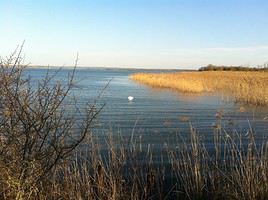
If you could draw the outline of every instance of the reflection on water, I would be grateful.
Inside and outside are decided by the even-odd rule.
[[[139,136],[144,144],[153,144],[157,145],[172,140],[178,133],[183,136],[188,136],[190,124],[196,128],[200,134],[207,137],[213,134],[213,130],[219,125],[217,123],[220,119],[220,126],[230,132],[234,130],[240,133],[246,133],[249,127],[249,123],[256,132],[258,139],[262,139],[264,135],[268,132],[268,115],[267,108],[235,104],[230,101],[223,101],[222,95],[204,94],[187,94],[165,89],[158,89],[149,87],[127,79],[130,74],[143,71],[141,70],[95,69],[77,69],[75,78],[77,88],[73,91],[77,97],[79,107],[96,99],[102,89],[111,81],[98,100],[99,105],[104,104],[106,105],[99,116],[98,125],[94,130],[94,134],[99,135],[106,134],[111,131],[116,134],[120,132],[124,136],[129,136],[134,132],[135,135]],[[33,77],[33,80],[38,80],[44,76],[47,70],[42,69],[30,69],[26,72]],[[71,71],[64,69],[56,75],[57,80],[65,81],[67,73]],[[128,101],[128,96],[134,96],[134,101]]]

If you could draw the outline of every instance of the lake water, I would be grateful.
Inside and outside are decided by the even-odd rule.
[[[156,146],[173,140],[179,134],[186,137],[189,136],[189,130],[190,124],[196,128],[199,134],[209,138],[213,133],[213,124],[217,121],[216,116],[217,111],[223,113],[223,117],[221,120],[221,125],[225,130],[230,131],[236,130],[238,133],[247,134],[250,125],[256,133],[256,138],[261,141],[268,132],[268,120],[267,122],[268,110],[266,107],[247,106],[224,100],[221,95],[203,94],[187,94],[165,89],[155,89],[138,83],[129,79],[129,75],[138,72],[144,72],[144,70],[138,70],[91,68],[77,69],[75,74],[76,88],[74,92],[77,97],[78,105],[82,106],[97,99],[98,105],[106,104],[98,117],[97,125],[93,131],[95,136],[101,136],[108,133],[119,134],[129,137],[133,134],[139,138],[143,145],[151,144]],[[33,77],[33,80],[38,80],[45,76],[46,69],[28,69],[27,73]],[[70,70],[63,69],[56,74],[56,79],[64,82]],[[146,70],[146,72],[166,72],[158,70]],[[134,96],[134,101],[128,101],[128,96]],[[244,108],[244,112],[239,111],[242,105]],[[103,88],[105,88],[102,94],[97,98]],[[51,70],[52,75],[56,70]],[[188,121],[182,120],[188,118]]]

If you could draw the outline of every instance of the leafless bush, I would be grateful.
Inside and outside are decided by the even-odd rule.
[[[90,133],[92,125],[96,116],[102,108],[97,109],[95,105],[88,105],[87,109],[83,115],[83,119],[78,121],[70,112],[66,112],[66,103],[75,105],[75,99],[70,98],[70,92],[74,85],[74,78],[75,68],[69,75],[65,84],[59,82],[55,82],[52,76],[48,73],[43,79],[34,84],[30,77],[25,77],[25,69],[27,66],[22,63],[21,51],[23,47],[20,47],[9,57],[0,60],[0,169],[0,176],[1,198],[15,199],[25,199],[42,195],[42,189],[49,185],[49,179],[54,172],[76,148]],[[76,114],[78,112],[78,108],[74,106]]]

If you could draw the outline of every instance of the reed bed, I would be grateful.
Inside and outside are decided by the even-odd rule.
[[[134,74],[130,76],[131,79],[154,87],[158,87],[169,88],[177,90],[184,92],[191,92],[195,93],[206,92],[214,92],[221,93],[225,95],[233,97],[235,101],[237,101],[257,105],[268,105],[268,73],[264,72],[250,71],[252,72],[236,71],[207,71],[203,72],[190,72],[168,73],[140,73]]]
[[[26,183],[28,189],[19,186],[12,175],[12,169],[1,170],[0,193],[0,199],[110,199],[200,199],[268,199],[268,141],[264,140],[262,144],[257,144],[254,139],[254,132],[250,129],[246,135],[234,132],[230,134],[221,129],[215,129],[214,134],[211,140],[212,146],[208,146],[193,127],[190,127],[188,140],[183,139],[178,135],[175,148],[168,144],[163,144],[160,151],[149,147],[145,148],[140,148],[138,137],[133,136],[131,141],[121,137],[108,136],[105,141],[91,138],[87,144],[87,148],[83,148],[76,152],[73,157],[63,161],[55,170],[49,179],[45,179],[35,182],[29,177]]]

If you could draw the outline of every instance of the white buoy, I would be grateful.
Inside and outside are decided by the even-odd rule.
[[[135,98],[132,96],[128,96],[128,100],[131,101]]]

